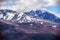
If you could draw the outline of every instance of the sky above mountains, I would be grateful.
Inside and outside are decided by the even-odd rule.
[[[12,10],[15,10],[19,12],[19,11],[23,11],[24,12],[24,11],[37,10],[38,9],[42,10],[42,9],[44,10],[46,9],[50,11],[54,12],[58,14],[59,13],[60,14],[60,0],[4,0],[3,1],[1,0],[1,2],[0,2],[0,9],[12,9]],[[20,10],[18,11],[18,10]],[[60,15],[59,16],[60,16]]]
[[[59,13],[60,13],[60,6],[49,6],[45,8],[47,9],[54,12]]]
[[[9,8],[12,9],[13,8],[15,10],[21,10],[25,11],[29,10],[27,11],[32,10],[41,9],[46,7],[48,10],[57,12],[60,13],[59,11],[60,5],[60,0],[0,0],[1,2],[0,1],[0,6],[2,6],[5,8],[7,7],[9,10]],[[3,7],[1,7],[1,8],[2,8]],[[53,10],[52,9],[53,7]]]

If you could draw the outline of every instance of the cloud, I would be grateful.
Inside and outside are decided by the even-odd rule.
[[[48,6],[56,6],[60,5],[60,0],[44,0],[44,1],[47,7]]]
[[[14,6],[8,6],[8,4],[13,3],[10,1],[6,1],[1,3],[1,8],[5,8],[4,9],[6,8],[16,10],[27,11],[39,9],[43,7],[42,3],[43,5],[42,0],[15,0],[17,1],[12,1],[17,4]]]
[[[6,0],[6,1],[3,1],[0,3],[0,9],[11,9],[11,10],[14,10],[18,12],[20,12],[23,11],[24,12],[24,11],[36,10],[36,9],[40,9],[40,10],[42,9],[45,10],[45,7],[48,7],[48,6],[57,6],[60,5],[60,0]],[[60,17],[60,14],[54,13],[56,16]],[[13,3],[14,5],[9,5],[10,3]],[[58,9],[60,9],[58,8]],[[9,5],[9,6],[8,5]],[[50,9],[51,10],[51,9]],[[54,10],[55,10],[55,9]]]
[[[30,11],[30,10],[43,9],[44,7],[46,7],[46,6],[56,6],[56,5],[60,5],[60,0],[7,0],[1,3],[0,3],[0,9],[4,8],[3,9],[12,9],[12,10],[16,10],[17,11],[19,10],[19,11]],[[14,5],[11,5],[10,3],[14,4]],[[10,5],[9,4],[10,4]],[[9,5],[9,6],[8,5]]]
[[[16,2],[19,2],[17,3],[21,10],[24,11],[36,10],[37,9],[42,8],[43,4],[42,6],[42,1],[40,0],[21,0],[23,1],[20,0]]]

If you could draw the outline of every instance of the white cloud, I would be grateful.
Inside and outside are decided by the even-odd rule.
[[[0,5],[3,5],[1,6],[0,7],[0,9],[10,9],[18,11],[27,11],[39,9],[42,9],[46,6],[53,6],[60,5],[60,0],[14,0],[16,1],[12,0],[7,1],[9,0],[2,2]],[[10,2],[13,2],[17,5],[11,6],[6,5]]]
[[[60,5],[60,0],[44,0],[44,1],[47,7],[48,6],[55,6]]]
[[[6,2],[2,2],[2,3],[1,6],[2,4],[1,8],[8,9],[19,10],[26,11],[39,9],[43,7],[42,3],[43,5],[42,0],[17,0],[15,1],[16,5],[14,6],[9,6],[9,8],[7,4],[9,4],[5,1]],[[12,1],[7,1],[10,2]]]

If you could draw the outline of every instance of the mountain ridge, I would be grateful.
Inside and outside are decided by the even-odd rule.
[[[51,13],[50,12],[46,11],[45,12],[42,12],[41,10],[36,10],[36,11],[32,10],[30,12],[22,12],[22,16],[21,13],[18,13],[19,12],[13,11],[13,10],[6,9],[6,10],[0,10],[0,14],[4,14],[2,15],[2,20],[4,16],[6,16],[8,13],[11,13],[8,15],[8,18],[9,18],[9,16],[14,15],[14,16],[12,16],[11,20],[14,21],[15,20],[15,21],[26,20],[27,21],[28,18],[30,18],[30,19],[33,18],[34,21],[34,17],[35,19],[43,19],[43,20],[52,21],[52,22],[60,23],[60,18],[58,18],[58,17]],[[18,20],[16,20],[17,18]],[[12,14],[11,14],[12,13]],[[11,14],[11,15],[10,14]]]

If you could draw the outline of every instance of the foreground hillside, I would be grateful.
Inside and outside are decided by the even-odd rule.
[[[31,22],[23,23],[25,22],[17,24],[16,23],[12,23],[8,21],[6,21],[0,20],[0,28],[1,34],[0,32],[1,37],[0,35],[0,40],[60,40],[60,36],[59,38],[60,34],[60,24],[56,23],[54,23],[42,21],[43,23],[42,25],[41,21],[37,22],[39,23]]]

